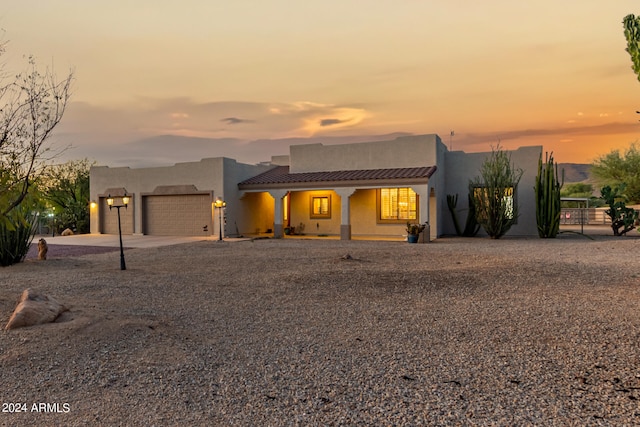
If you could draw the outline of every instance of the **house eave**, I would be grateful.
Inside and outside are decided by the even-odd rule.
[[[362,187],[372,188],[381,187],[397,187],[395,186],[405,187],[417,184],[428,184],[429,178],[419,178],[403,179],[399,178],[393,179],[367,180],[326,181],[314,182],[275,183],[269,184],[239,184],[239,189],[245,191],[265,191],[275,189],[287,189],[291,190],[302,189],[324,189],[331,188]]]

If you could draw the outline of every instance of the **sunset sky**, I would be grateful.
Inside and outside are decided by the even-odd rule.
[[[392,133],[437,133],[453,150],[488,151],[498,143],[507,148],[542,144],[545,151],[553,151],[557,161],[588,163],[614,149],[624,149],[640,138],[640,83],[632,72],[621,21],[629,13],[640,14],[639,0],[526,1],[490,0],[479,2],[456,0],[205,0],[5,0],[0,11],[0,26],[9,45],[0,60],[9,76],[26,65],[25,55],[34,55],[43,67],[53,67],[60,77],[73,67],[76,78],[72,102],[55,138],[57,142],[75,146],[65,155],[75,158],[89,157],[101,164],[141,166],[191,160],[222,155],[251,163],[268,160],[271,154],[285,154],[288,143],[324,141],[332,144]],[[169,137],[142,141],[160,135],[207,138],[203,141]]]

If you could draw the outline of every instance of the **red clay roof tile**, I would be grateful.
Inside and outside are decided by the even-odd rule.
[[[238,185],[240,189],[254,187],[267,187],[271,185],[294,184],[305,184],[303,183],[316,184],[327,182],[336,183],[336,182],[363,181],[390,180],[405,179],[409,180],[414,179],[423,179],[431,177],[436,170],[436,166],[425,167],[358,170],[294,173],[289,173],[289,166],[278,166],[268,171],[239,183]]]

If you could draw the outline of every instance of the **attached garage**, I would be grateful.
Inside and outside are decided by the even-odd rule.
[[[109,209],[107,202],[107,197],[102,197],[101,195],[99,204],[100,208],[100,232],[104,234],[118,234],[118,213],[116,208]],[[131,202],[126,208],[120,208],[120,217],[122,233],[124,235],[129,235],[133,234],[134,212],[134,207]],[[121,197],[119,194],[115,197]]]
[[[158,193],[142,195],[143,234],[149,235],[207,236],[212,234],[212,192],[198,192],[194,194],[157,194]]]

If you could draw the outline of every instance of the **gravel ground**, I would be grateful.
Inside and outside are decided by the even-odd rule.
[[[119,248],[112,247],[96,246],[66,245],[62,245],[48,244],[48,249],[47,258],[49,259],[73,256],[77,256],[93,254],[107,253],[117,251],[119,251]],[[38,256],[37,240],[35,240],[30,246],[25,260],[36,260]]]
[[[149,249],[131,249],[126,252],[128,270],[120,272],[118,252],[27,261],[0,271],[0,308],[5,324],[22,290],[30,287],[46,292],[72,308],[55,323],[0,333],[0,381],[3,406],[0,424],[64,426],[111,425],[146,426],[197,425],[243,426],[372,425],[640,425],[639,275],[635,258],[640,238],[584,237],[567,235],[552,240],[505,238],[500,240],[448,238],[430,244],[321,240],[261,240],[230,243],[202,242]],[[17,402],[27,411],[12,414]]]

